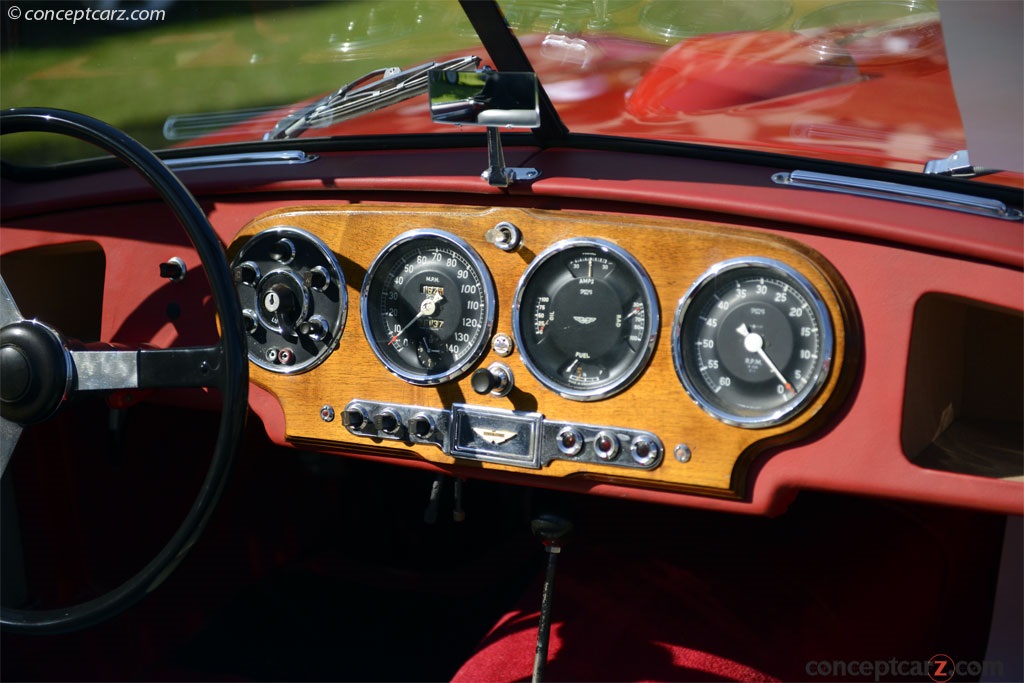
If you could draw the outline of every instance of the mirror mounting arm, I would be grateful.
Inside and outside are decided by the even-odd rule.
[[[488,168],[480,175],[493,187],[507,187],[518,180],[529,181],[534,180],[540,176],[540,171],[534,168],[516,167],[506,167],[498,128],[494,127],[486,128],[488,156]]]

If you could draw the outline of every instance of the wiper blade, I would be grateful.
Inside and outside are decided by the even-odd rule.
[[[405,100],[426,92],[428,85],[428,72],[433,69],[448,71],[466,71],[478,69],[481,59],[475,56],[466,56],[439,63],[433,61],[404,70],[394,67],[374,70],[352,81],[333,93],[283,118],[264,136],[264,140],[288,139],[297,137],[312,127],[322,127],[355,117]]]

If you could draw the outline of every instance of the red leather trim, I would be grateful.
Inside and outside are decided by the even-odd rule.
[[[182,174],[203,202],[220,237],[226,244],[245,223],[261,213],[281,206],[359,202],[431,202],[583,209],[699,218],[787,235],[821,252],[845,278],[857,303],[865,340],[859,378],[841,415],[809,441],[762,455],[751,467],[749,500],[732,501],[583,480],[558,481],[527,475],[483,473],[488,477],[517,483],[734,512],[775,515],[786,507],[800,488],[893,498],[1019,514],[1024,510],[1024,486],[1019,483],[923,469],[910,462],[901,451],[900,430],[903,393],[914,306],[928,292],[943,292],[1024,311],[1024,236],[1020,224],[892,202],[775,186],[769,180],[773,169],[644,155],[558,149],[509,151],[509,164],[539,167],[541,179],[505,191],[489,187],[478,175],[487,162],[482,150],[461,150],[328,154],[313,164],[284,167],[230,168]],[[193,266],[181,232],[169,217],[153,220],[148,194],[128,172],[107,173],[31,185],[3,181],[4,253],[31,246],[94,239],[106,250],[111,277],[131,278],[132,263],[157,262],[182,251]],[[177,291],[158,278],[155,265],[145,287],[119,289],[104,308],[103,328],[106,341],[169,343],[194,332],[165,326],[164,304]],[[275,443],[285,443],[283,417],[275,399],[254,386],[252,404]],[[667,315],[679,293],[665,293],[663,305]]]

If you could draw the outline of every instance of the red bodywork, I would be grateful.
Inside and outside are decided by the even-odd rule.
[[[666,50],[664,46],[610,37],[593,38],[590,42],[556,35],[530,35],[521,41],[560,117],[572,132],[719,145],[920,172],[928,160],[943,159],[967,147],[946,60],[941,27],[937,19],[864,36],[855,30],[814,35],[774,32],[712,34],[687,39]],[[455,128],[431,123],[424,114],[424,96],[393,107],[306,133],[317,136],[348,136],[449,131]],[[207,144],[259,139],[279,118],[299,107],[277,110],[187,144]],[[1018,186],[1024,184],[1017,173],[986,176],[985,181]]]

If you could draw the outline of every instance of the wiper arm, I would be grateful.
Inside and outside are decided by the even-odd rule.
[[[409,99],[426,91],[428,86],[428,72],[433,69],[448,71],[466,71],[478,69],[481,59],[475,56],[466,56],[439,63],[433,61],[404,70],[394,67],[374,70],[352,81],[333,93],[279,120],[270,132],[264,134],[264,140],[290,139],[297,137],[312,127],[322,127],[345,120]]]

